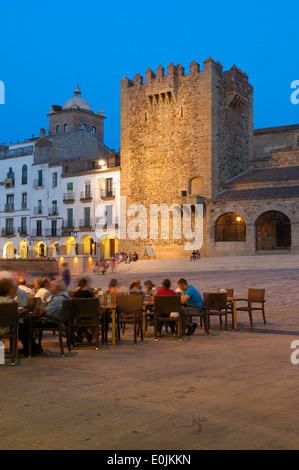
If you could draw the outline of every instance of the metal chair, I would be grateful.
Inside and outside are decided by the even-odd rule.
[[[261,311],[262,313],[264,323],[266,326],[265,307],[265,289],[256,289],[248,288],[248,299],[236,299],[237,301],[246,302],[247,304],[246,306],[236,307],[236,310],[242,312],[248,312],[250,321],[250,326],[253,327],[253,320],[252,311]]]
[[[0,338],[10,338],[11,361],[11,365],[14,366],[17,361],[18,357],[18,304],[14,302],[10,303],[0,303]],[[5,330],[1,332],[2,329]]]
[[[154,296],[154,329],[155,341],[159,340],[158,339],[158,322],[165,322],[166,324],[171,322],[176,324],[176,329],[180,342],[182,339],[182,325],[181,302],[181,297],[176,295],[171,296]],[[177,317],[171,317],[170,314],[172,312],[176,312],[180,315]],[[162,314],[169,314],[169,316],[162,316]]]

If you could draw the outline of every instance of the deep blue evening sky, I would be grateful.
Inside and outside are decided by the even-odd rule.
[[[155,71],[160,64],[166,69],[170,62],[183,64],[188,74],[190,64],[195,58],[203,70],[203,61],[210,56],[223,64],[225,70],[230,69],[233,64],[247,73],[255,91],[255,128],[299,123],[299,105],[290,104],[291,82],[299,79],[298,52],[298,7],[295,1],[259,0],[236,1],[152,0],[147,2],[90,0],[85,2],[74,0],[46,1],[19,0],[0,3],[0,80],[4,81],[6,88],[6,105],[0,105],[0,143],[21,140],[39,135],[40,127],[49,128],[47,115],[52,104],[62,104],[73,96],[78,76],[83,98],[90,102],[93,111],[97,112],[102,108],[107,118],[105,122],[105,142],[110,148],[120,149],[120,81],[125,76],[132,78],[139,72],[145,77],[145,71],[149,66]]]

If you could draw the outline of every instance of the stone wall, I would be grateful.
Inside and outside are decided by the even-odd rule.
[[[218,256],[253,255],[257,253],[256,244],[256,223],[262,214],[268,211],[278,211],[283,213],[290,219],[291,225],[291,234],[292,240],[291,253],[299,253],[299,199],[295,198],[286,198],[288,199],[275,200],[271,199],[255,200],[223,201],[209,201],[207,212],[207,234],[208,256]],[[219,217],[223,214],[233,212],[239,214],[244,220],[246,224],[246,242],[215,242],[215,226]]]
[[[121,195],[127,197],[127,206],[136,203],[143,204],[149,213],[150,204],[197,204],[199,199],[210,198],[223,188],[224,182],[248,168],[248,161],[251,157],[253,124],[252,87],[248,83],[248,76],[234,67],[228,72],[223,72],[221,64],[209,58],[204,63],[204,71],[200,71],[199,64],[195,61],[190,64],[189,74],[185,74],[183,66],[170,64],[166,75],[162,66],[158,67],[155,75],[151,69],[146,70],[145,84],[141,75],[137,74],[133,81],[125,77],[121,83]],[[151,239],[148,228],[148,236],[146,240],[124,240],[121,245],[121,251],[137,251],[141,257],[146,246],[152,246],[157,257],[187,257],[191,254],[184,249],[185,239],[155,240]],[[199,177],[203,178],[203,191],[194,195],[190,189],[192,180]],[[202,247],[202,255],[206,252],[206,247]],[[132,220],[128,216],[127,225]]]
[[[48,276],[55,277],[59,272],[58,261],[53,259],[0,259],[0,270],[9,271],[19,273],[23,275],[27,274],[34,277],[39,277]]]

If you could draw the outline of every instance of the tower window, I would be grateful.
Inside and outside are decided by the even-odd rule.
[[[65,124],[64,127],[64,132],[68,132],[68,124]]]
[[[92,126],[91,129],[91,134],[94,135],[96,134],[96,128]]]
[[[56,129],[57,133],[57,134],[61,133],[61,125],[58,125]]]
[[[88,127],[84,124],[82,124],[81,129],[86,130],[87,128]]]

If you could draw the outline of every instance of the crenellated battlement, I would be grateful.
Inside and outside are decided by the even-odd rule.
[[[213,71],[221,78],[225,80],[227,91],[236,91],[237,88],[243,91],[250,86],[247,74],[243,72],[234,65],[233,65],[231,69],[227,71],[223,71],[223,65],[218,61],[216,62],[210,57],[204,61],[204,67],[202,72],[200,69],[200,65],[194,60],[189,66],[189,73],[185,74],[185,69],[180,63],[176,66],[171,62],[167,68],[167,74],[161,63],[157,68],[155,73],[150,67],[145,71],[145,83],[143,76],[139,73],[131,80],[125,76],[121,82],[121,83],[124,88],[167,82],[184,77],[184,80],[193,79],[201,74],[209,73]]]

